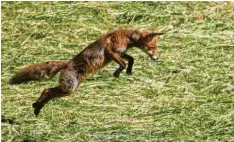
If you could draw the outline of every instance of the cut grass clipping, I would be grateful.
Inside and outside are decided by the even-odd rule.
[[[2,141],[109,141],[234,141],[234,6],[234,2],[2,2],[1,6],[2,10],[2,33],[1,58],[2,70],[1,74],[2,90]],[[151,31],[158,30],[167,32],[164,36],[160,38],[158,43],[160,58],[159,62],[151,62],[150,58],[138,49],[132,49],[127,52],[135,58],[132,76],[127,76],[124,71],[119,78],[115,78],[112,74],[118,65],[113,63],[89,76],[71,96],[49,102],[38,117],[34,116],[31,105],[39,96],[43,89],[57,85],[58,75],[51,81],[32,82],[12,86],[7,83],[11,76],[20,69],[34,63],[53,60],[68,60],[102,35],[117,28],[130,28]]]

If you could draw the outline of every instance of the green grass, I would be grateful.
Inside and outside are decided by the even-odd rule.
[[[1,116],[16,122],[15,124],[2,123],[2,141],[94,141],[221,141],[234,141],[234,6],[233,2],[95,2],[2,2],[2,33],[1,58],[2,112]],[[11,86],[6,83],[15,72],[29,64],[52,60],[67,60],[79,52],[89,44],[105,33],[118,28],[132,28],[151,31],[156,30],[166,31],[165,35],[159,39],[159,45],[160,60],[153,63],[149,57],[137,49],[128,50],[129,54],[135,57],[135,63],[133,69],[133,75],[129,76],[123,72],[119,78],[114,78],[112,74],[117,67],[115,63],[111,64],[88,77],[71,96],[53,101],[47,104],[38,117],[34,116],[31,105],[39,96],[43,89],[57,85],[58,75],[51,81],[32,82],[25,84]]]

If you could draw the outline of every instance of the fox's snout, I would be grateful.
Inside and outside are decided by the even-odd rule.
[[[158,61],[158,56],[153,54],[153,52],[152,51],[148,51],[148,53],[152,60],[156,61],[157,59]]]
[[[158,60],[158,57],[154,55],[155,56],[151,56],[151,57],[154,61]]]

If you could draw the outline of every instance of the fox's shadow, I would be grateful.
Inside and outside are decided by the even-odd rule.
[[[16,125],[14,124],[18,125],[19,123],[12,119],[6,118],[3,116],[1,118],[1,123],[7,123],[12,125]]]

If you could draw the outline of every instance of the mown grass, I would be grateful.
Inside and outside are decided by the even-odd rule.
[[[140,141],[234,141],[234,27],[234,4],[230,2],[2,2],[2,38],[1,53],[2,111],[2,118],[14,120],[14,124],[2,123],[2,141]],[[32,82],[25,84],[11,86],[6,83],[15,72],[29,64],[52,60],[68,60],[100,36],[116,28],[133,28],[150,31],[157,30],[165,31],[166,35],[159,39],[159,45],[160,61],[152,63],[149,57],[136,48],[127,52],[135,57],[135,64],[133,68],[133,75],[128,76],[123,72],[118,79],[111,76],[117,66],[114,62],[105,68],[89,76],[71,96],[65,98],[52,101],[44,108],[38,117],[34,116],[31,104],[37,99],[44,88],[56,86],[58,75],[51,81]]]

